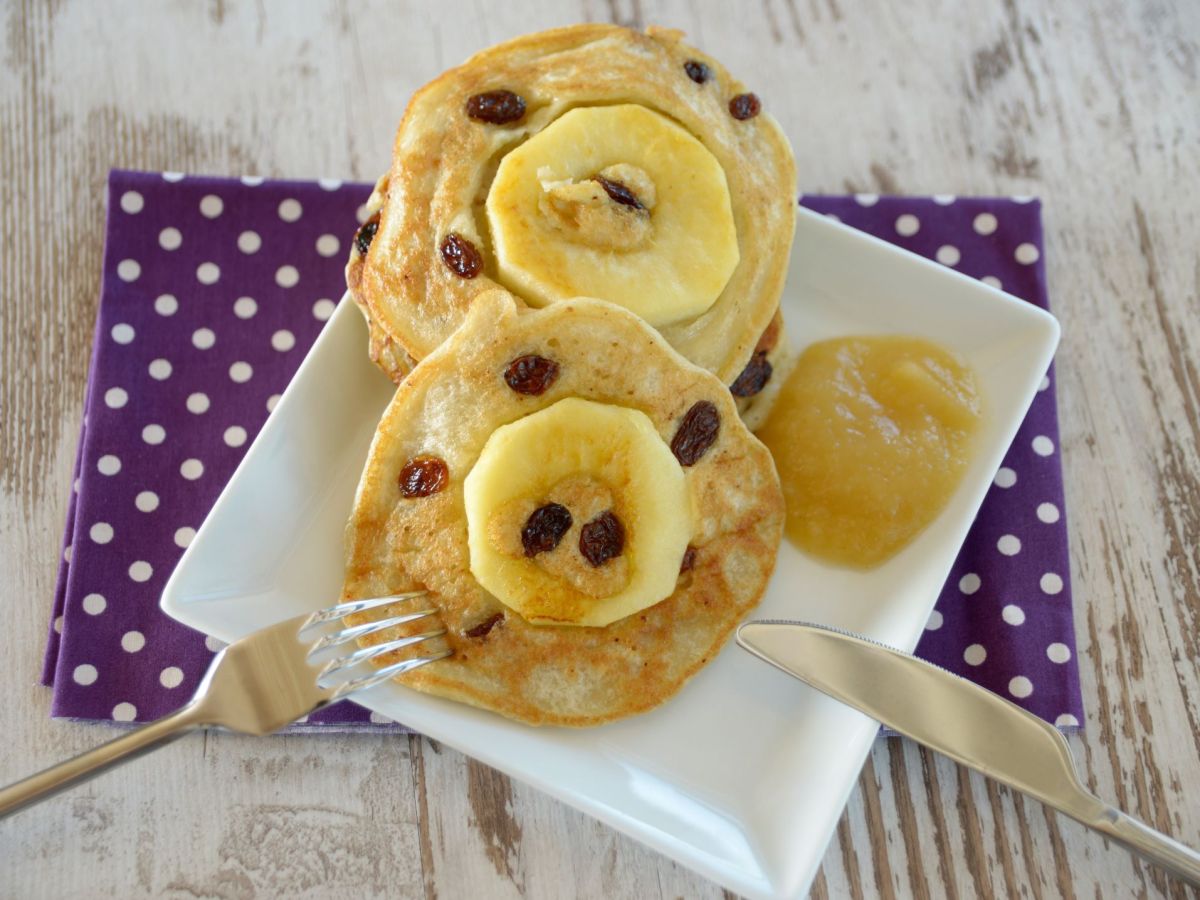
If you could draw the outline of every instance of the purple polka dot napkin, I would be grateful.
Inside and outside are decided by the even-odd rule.
[[[181,705],[191,695],[219,644],[161,614],[157,599],[172,569],[343,293],[343,263],[370,185],[215,178],[113,170],[108,184],[108,218],[100,305],[78,454],[42,680],[53,687],[54,716],[116,721],[149,721]],[[1053,372],[1044,382],[965,543],[918,648],[919,655],[988,687],[1064,728],[1078,727],[1083,717],[1076,664]],[[895,198],[860,195],[853,197],[804,196],[803,205],[985,281],[1042,307],[1047,307],[1039,203],[1022,198]],[[307,726],[326,729],[384,725],[358,706],[343,702],[311,716]]]

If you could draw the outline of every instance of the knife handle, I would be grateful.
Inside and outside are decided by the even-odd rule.
[[[1085,824],[1106,835],[1148,861],[1170,872],[1195,887],[1200,887],[1200,853],[1151,828],[1142,822],[1111,806],[1106,806],[1103,812],[1097,817],[1084,821]]]

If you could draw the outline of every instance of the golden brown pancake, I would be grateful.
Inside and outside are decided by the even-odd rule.
[[[493,291],[476,297],[461,327],[405,377],[378,427],[348,525],[345,599],[374,597],[416,588],[428,588],[454,655],[401,676],[407,686],[488,709],[530,724],[591,725],[645,711],[665,701],[718,652],[737,623],[759,602],[774,565],[783,525],[783,496],[770,454],[741,423],[727,385],[684,359],[638,317],[607,302],[578,299],[535,310],[518,306],[507,292]],[[639,410],[680,460],[690,504],[691,537],[673,593],[651,607],[602,627],[531,624],[482,588],[471,571],[463,484],[495,429],[547,409],[567,397]],[[543,393],[517,393],[504,375],[515,358],[533,355],[555,362],[558,376]],[[714,442],[689,456],[679,437],[682,422],[697,405],[711,404],[719,425]],[[407,497],[400,482],[411,479],[414,461],[435,460],[445,468],[435,491]],[[399,635],[394,629],[372,637],[375,643]]]

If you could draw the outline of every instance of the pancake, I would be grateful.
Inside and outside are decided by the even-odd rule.
[[[535,310],[520,306],[503,290],[477,296],[461,327],[405,378],[380,422],[356,496],[348,529],[344,599],[359,599],[419,588],[428,589],[454,655],[399,677],[409,687],[488,709],[529,724],[592,725],[645,711],[666,700],[719,651],[733,629],[760,600],[774,566],[785,513],[773,459],[739,420],[728,386],[675,352],[640,318],[606,301],[575,299]],[[566,598],[600,594],[599,601],[634,581],[640,566],[663,566],[657,553],[671,553],[667,597],[605,625],[534,624],[479,583],[464,485],[481,477],[480,457],[504,428],[529,423],[563,408],[565,404],[597,404],[648,420],[649,437],[667,448],[686,501],[659,512],[685,522],[680,543],[638,557],[645,536],[628,492],[640,482],[581,466],[612,496],[586,509],[576,503],[592,502],[566,478],[555,493],[583,522],[607,504],[626,520],[626,546],[636,550],[611,562],[628,564],[630,574],[598,567],[593,581],[571,581],[578,558],[567,551],[558,569],[546,563],[543,570],[575,585],[559,592]],[[553,364],[553,378],[530,387],[512,377],[514,360],[536,357]],[[441,473],[412,496],[419,466]],[[709,432],[696,431],[697,408],[708,413]],[[395,628],[371,637],[373,644],[402,634]],[[596,581],[604,571],[615,572],[616,587]],[[577,532],[568,530],[561,546],[569,550]],[[651,458],[642,450],[625,464]],[[402,659],[402,652],[378,661],[382,664]],[[513,566],[525,565],[517,548]]]
[[[396,137],[391,170],[380,180],[368,205],[372,217],[356,239],[347,268],[348,287],[370,323],[372,358],[397,382],[460,326],[479,296],[503,287],[518,305],[543,306],[579,295],[599,297],[637,311],[652,321],[674,349],[730,386],[740,377],[778,312],[795,221],[795,167],[788,141],[758,98],[714,60],[682,42],[680,32],[653,28],[644,33],[612,25],[588,24],[531,34],[483,51],[419,90],[408,105]],[[649,143],[631,136],[638,128],[658,137]],[[618,116],[590,125],[586,116]]]

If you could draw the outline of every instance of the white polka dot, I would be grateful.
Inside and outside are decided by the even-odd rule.
[[[981,212],[973,219],[973,227],[976,233],[985,236],[993,234],[999,226],[996,217],[991,212]]]
[[[261,237],[255,232],[250,229],[239,234],[237,241],[238,250],[246,254],[252,254],[256,252],[261,248],[262,242]]]
[[[1048,437],[1039,435],[1032,440],[1031,446],[1035,453],[1041,456],[1046,457],[1052,455],[1054,451],[1054,442]]]
[[[291,223],[296,221],[302,216],[302,207],[300,203],[292,197],[284,200],[279,204],[278,211],[278,215],[283,221]]]
[[[1021,546],[1020,540],[1015,535],[1007,534],[1001,537],[997,543],[997,548],[1000,553],[1006,556],[1014,556],[1020,552]]]
[[[936,252],[936,258],[938,262],[951,267],[957,265],[961,258],[961,254],[957,247],[947,244],[939,247]]]
[[[931,199],[936,203],[943,206],[952,204],[955,200],[956,196],[952,194],[934,194]]]
[[[113,721],[126,722],[131,722],[135,720],[137,715],[137,709],[132,703],[126,702],[122,702],[113,707],[112,714]]]
[[[182,548],[188,547],[195,536],[196,530],[190,527],[181,527],[175,531],[173,538],[176,545]]]
[[[288,265],[284,265],[279,268],[274,276],[277,284],[282,287],[289,288],[295,286],[299,280],[299,275],[298,271],[294,266]]]
[[[277,331],[272,335],[271,340],[272,347],[276,350],[282,352],[286,352],[292,349],[295,345],[295,338],[292,332],[286,329],[282,329]]]
[[[1025,265],[1029,265],[1034,263],[1038,260],[1040,255],[1038,249],[1034,244],[1026,242],[1018,245],[1014,253],[1014,257],[1018,263]]]
[[[192,413],[198,415],[207,412],[210,407],[210,400],[208,396],[201,392],[196,392],[191,394],[187,397],[186,404],[187,409]]]
[[[93,665],[87,664],[82,664],[75,667],[73,674],[73,680],[78,684],[84,686],[88,686],[92,684],[97,680],[98,674],[97,670]]]
[[[199,264],[196,273],[197,280],[206,285],[211,285],[217,282],[220,277],[220,269],[218,265],[210,261]]]
[[[125,390],[119,387],[114,387],[107,390],[104,397],[106,406],[113,409],[118,409],[124,407],[128,401],[128,395]]]
[[[244,361],[239,361],[232,364],[229,370],[229,377],[236,383],[245,383],[253,376],[253,370],[250,364]]]
[[[136,260],[130,259],[124,259],[118,263],[117,272],[119,278],[126,282],[132,282],[137,280],[141,273],[141,266]]]
[[[858,204],[865,207],[869,207],[875,205],[879,199],[879,195],[871,193],[854,194],[854,198]]]
[[[1025,698],[1031,695],[1033,691],[1033,686],[1030,680],[1024,676],[1016,676],[1008,683],[1008,689],[1011,695],[1017,698]]]
[[[127,345],[132,342],[135,336],[135,331],[133,327],[126,323],[120,323],[113,326],[111,330],[111,337],[117,343],[123,345]]]
[[[180,473],[185,479],[193,481],[199,479],[203,474],[204,468],[203,464],[200,460],[193,458],[189,458],[183,462],[180,468]]]
[[[975,666],[981,665],[985,660],[987,656],[986,650],[981,644],[970,644],[964,651],[963,658],[968,665]]]
[[[115,475],[121,471],[121,462],[119,458],[111,454],[106,454],[97,461],[97,468],[100,473],[109,476]]]
[[[54,618],[53,626],[54,632],[61,635],[63,624],[63,615],[59,615]]]
[[[173,665],[162,670],[159,677],[160,684],[165,688],[172,689],[179,686],[183,680],[183,673],[181,669]]]
[[[220,197],[210,194],[203,197],[200,202],[200,211],[206,217],[212,219],[220,215],[223,210],[223,202]]]
[[[83,610],[90,615],[98,615],[104,612],[107,606],[106,598],[100,594],[96,593],[90,593],[83,598],[82,603]]]
[[[324,234],[319,237],[316,242],[316,249],[319,255],[326,257],[332,257],[336,255],[340,248],[340,241],[334,234]]]
[[[1050,384],[1050,380],[1048,375],[1042,377],[1042,379],[1038,386],[1037,390],[1040,392],[1043,392],[1049,388]]]
[[[199,349],[204,350],[211,348],[215,343],[215,334],[210,328],[200,328],[193,332],[192,338],[192,342],[195,347]]]
[[[1038,519],[1044,523],[1049,524],[1056,523],[1060,518],[1060,512],[1058,508],[1054,503],[1044,502],[1038,505],[1036,512]]]
[[[173,295],[167,294],[163,294],[156,298],[154,306],[156,312],[163,316],[170,316],[176,313],[178,309],[178,301]]]
[[[1055,725],[1060,728],[1069,727],[1078,727],[1079,723],[1077,719],[1073,714],[1067,713],[1062,713],[1055,720]]]
[[[155,424],[151,424],[144,427],[142,433],[142,437],[144,442],[151,445],[158,445],[162,443],[165,438],[165,430],[161,425]]]
[[[72,545],[68,545],[64,548],[63,555],[63,559],[66,563],[70,563],[72,557],[73,547]]]
[[[1068,662],[1071,657],[1071,652],[1068,646],[1060,642],[1056,642],[1048,645],[1047,650],[1047,656],[1052,662],[1060,664]]]
[[[1008,467],[1002,467],[998,470],[993,483],[1000,488],[1010,488],[1016,484],[1017,480],[1017,475],[1015,471]]]
[[[318,180],[318,183],[321,188],[328,191],[332,191],[338,189],[343,183],[341,179],[323,178]]]
[[[975,573],[967,573],[961,577],[958,585],[960,592],[966,595],[971,595],[977,592],[981,586],[981,579],[979,575]]]
[[[114,533],[113,527],[109,523],[103,522],[96,522],[91,527],[89,531],[89,535],[92,541],[100,545],[108,544],[112,540]]]
[[[181,233],[177,228],[171,227],[167,227],[162,230],[159,235],[159,244],[164,250],[173,251],[179,248],[182,243],[182,237]]]
[[[164,171],[161,176],[163,180],[172,183],[178,182],[184,179],[184,173],[176,171]]]
[[[370,722],[377,724],[390,724],[394,723],[394,720],[380,713],[372,711],[369,717]]]
[[[253,298],[247,296],[238,298],[233,307],[235,315],[242,319],[250,319],[257,313],[257,303]]]
[[[1003,286],[1001,280],[995,276],[990,275],[982,277],[981,281],[985,284],[998,290],[1002,289]]]
[[[240,180],[243,184],[250,187],[255,187],[261,185],[264,180],[263,176],[251,175],[243,175]]]
[[[1030,195],[1012,195],[1010,199],[1011,199],[1015,202],[1025,204],[1033,201],[1034,197]]]
[[[276,406],[281,397],[281,394],[274,394],[269,397],[266,402],[266,407],[268,412],[272,412]]]
[[[363,224],[372,214],[372,212],[367,203],[365,203],[356,208],[356,219],[359,224]]]
[[[145,582],[152,576],[153,572],[152,566],[147,561],[135,561],[129,568],[128,573],[130,578],[136,582]]]
[[[157,509],[160,503],[158,495],[151,491],[143,491],[138,493],[135,499],[135,505],[138,510],[147,513],[152,512]]]
[[[172,372],[172,366],[168,360],[160,358],[152,361],[148,367],[148,371],[151,377],[160,381],[164,380],[170,376]]]
[[[225,430],[223,438],[225,443],[229,446],[235,448],[244,445],[248,436],[246,430],[240,426],[231,426]]]
[[[216,653],[228,646],[222,641],[212,636],[205,636],[205,647],[211,652]]]
[[[920,222],[917,216],[905,213],[897,218],[894,226],[897,233],[903,236],[911,236],[916,234],[920,228]]]
[[[121,646],[127,652],[134,653],[140,651],[145,645],[145,640],[144,635],[140,632],[135,630],[127,632],[121,637]]]
[[[120,199],[120,206],[123,211],[130,214],[135,214],[141,211],[144,206],[144,197],[137,191],[130,190],[123,193]]]
[[[336,309],[336,305],[333,300],[324,298],[316,301],[313,306],[312,310],[314,317],[320,321],[327,321]]]
[[[934,631],[938,630],[943,626],[944,620],[943,614],[937,610],[933,610],[925,626],[925,630]]]
[[[1022,625],[1025,621],[1026,616],[1023,610],[1018,606],[1010,604],[1004,607],[1002,611],[1002,617],[1003,621],[1010,625],[1017,626]]]
[[[1039,583],[1041,590],[1048,595],[1055,595],[1061,592],[1064,587],[1062,577],[1055,573],[1046,573],[1041,576]]]

